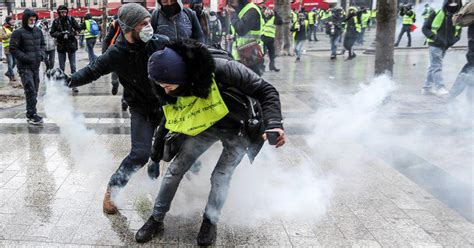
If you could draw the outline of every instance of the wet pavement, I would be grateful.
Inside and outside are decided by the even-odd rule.
[[[278,73],[268,72],[263,76],[280,91],[288,141],[285,147],[276,151],[267,145],[252,166],[245,160],[237,169],[218,233],[218,246],[371,247],[474,247],[473,182],[473,114],[465,110],[465,105],[448,104],[444,98],[420,95],[428,62],[427,50],[397,50],[394,77],[395,85],[392,89],[388,80],[376,81],[369,85],[373,74],[374,56],[359,54],[353,61],[330,61],[327,52],[307,52],[298,64],[293,57],[277,58],[277,66],[283,70]],[[119,201],[120,215],[107,216],[102,211],[102,198],[109,178],[130,149],[129,113],[121,111],[120,96],[110,96],[110,76],[105,76],[92,84],[79,88],[79,94],[73,97],[76,112],[84,114],[84,124],[96,133],[95,139],[111,154],[110,160],[100,166],[89,167],[86,161],[100,160],[93,151],[95,143],[82,149],[91,151],[79,159],[53,121],[47,119],[44,127],[31,127],[26,124],[24,104],[0,110],[0,246],[21,246],[110,245],[119,246],[137,245],[132,237],[148,217],[160,183],[149,180],[145,170],[140,170],[121,193]],[[165,231],[153,240],[148,246],[194,246],[207,194],[209,177],[219,146],[215,146],[201,159],[207,166],[199,175],[186,177],[165,223]],[[448,51],[445,61],[445,82],[449,89],[465,61],[465,49]],[[82,50],[78,60],[80,67],[86,64],[85,54]],[[39,101],[39,113],[44,116],[42,95]]]

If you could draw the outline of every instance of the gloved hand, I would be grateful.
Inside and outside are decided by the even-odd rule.
[[[49,80],[53,80],[57,81],[64,80],[65,85],[69,87],[73,87],[71,85],[71,77],[63,72],[60,68],[54,68],[56,69],[51,69],[46,72],[46,76],[48,79]]]
[[[147,172],[150,179],[155,180],[159,177],[160,173],[160,163],[152,160],[151,159],[148,163],[147,168]]]

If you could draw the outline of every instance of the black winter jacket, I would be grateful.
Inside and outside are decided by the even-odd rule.
[[[474,65],[474,23],[468,27],[468,51],[466,55],[467,60],[470,64]]]
[[[75,36],[81,31],[80,25],[77,22],[73,17],[68,16],[63,18],[59,17],[54,20],[51,29],[51,33],[50,31],[52,37],[56,38],[57,42],[57,51],[60,53],[72,53],[78,50],[78,44],[77,40]],[[64,36],[67,31],[67,37]]]
[[[11,36],[10,43],[10,51],[12,55],[16,58],[17,62],[18,69],[30,69],[35,70],[39,69],[41,61],[46,58],[45,53],[45,41],[41,29],[35,26],[32,30],[28,25],[28,18],[35,16],[37,19],[37,15],[33,10],[26,9],[23,16],[22,23],[22,27],[14,31]]]
[[[241,123],[242,113],[247,113],[248,111],[245,107],[246,101],[245,96],[249,96],[259,101],[262,109],[264,129],[283,128],[282,121],[281,106],[279,94],[276,88],[242,64],[227,57],[213,57],[207,48],[200,43],[184,41],[186,42],[178,42],[167,45],[167,47],[171,48],[181,56],[187,65],[189,85],[183,95],[190,96],[206,97],[209,93],[213,75],[217,84],[222,97],[229,110],[229,114],[221,120],[215,124],[216,127],[228,130],[235,130],[236,134],[244,128]],[[258,133],[258,137],[248,137],[257,145],[254,151],[247,151],[251,160],[255,157],[263,144],[261,137],[262,133]],[[176,99],[165,94],[164,90],[157,85],[153,85],[158,98],[163,99],[169,103],[174,103]],[[157,137],[158,143],[155,142],[153,149],[159,149],[162,138]],[[237,94],[227,94],[236,91],[241,93],[243,97],[235,97]],[[152,154],[160,154],[160,152],[152,151]],[[155,162],[161,158],[152,158]]]
[[[460,40],[461,30],[459,30],[459,35],[455,37],[455,27],[452,21],[453,14],[447,11],[447,5],[449,1],[445,0],[443,9],[442,9],[445,13],[445,17],[441,25],[436,34],[432,31],[432,24],[438,12],[432,13],[424,23],[422,30],[423,34],[428,38],[433,40],[433,42],[428,42],[428,45],[437,47],[447,49],[454,45],[454,44]],[[458,0],[459,4],[459,10],[461,7],[461,2],[462,1]]]
[[[78,71],[71,76],[71,87],[76,87],[90,83],[104,75],[114,72],[118,75],[119,79],[125,90],[124,98],[130,107],[142,114],[151,118],[158,118],[161,111],[161,104],[152,91],[151,83],[148,77],[147,66],[148,59],[151,54],[162,47],[162,43],[152,39],[147,44],[139,43],[132,44],[127,42],[121,34],[116,43],[108,48],[105,53],[98,57],[95,62]]]

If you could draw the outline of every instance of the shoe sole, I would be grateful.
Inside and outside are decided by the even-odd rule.
[[[37,122],[31,121],[27,121],[27,123],[32,125],[39,126],[43,124],[43,122]]]

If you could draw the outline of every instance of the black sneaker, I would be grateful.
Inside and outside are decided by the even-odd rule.
[[[122,104],[121,108],[122,106],[122,111],[127,111],[128,107],[128,105],[126,101],[122,100],[121,106]]]
[[[80,91],[76,88],[78,87],[73,87],[72,90],[73,93],[77,93]]]
[[[118,91],[118,85],[113,85],[112,88],[111,92],[113,96],[114,95],[117,95]]]
[[[337,59],[336,58],[336,55],[331,55],[330,59],[333,60]]]
[[[145,243],[151,240],[157,234],[164,229],[164,225],[162,221],[159,222],[155,220],[153,216],[151,216],[147,221],[137,232],[135,236],[136,241],[139,243]]]
[[[39,125],[43,124],[43,118],[39,116],[36,114],[31,117],[27,118],[27,122],[30,124],[35,125]]]
[[[199,233],[197,237],[197,242],[199,246],[207,246],[214,245],[215,241],[216,241],[217,231],[217,225],[211,223],[211,221],[206,217],[204,217],[203,220]]]

